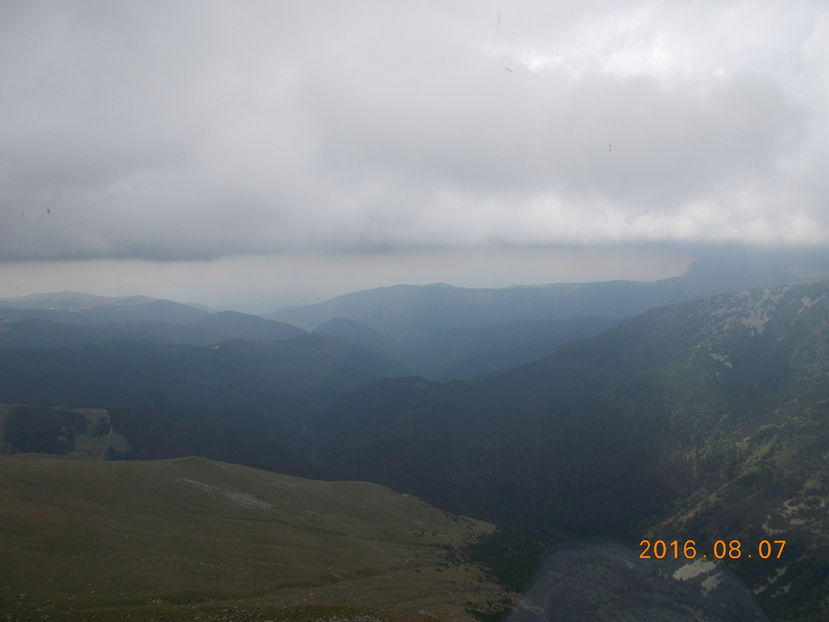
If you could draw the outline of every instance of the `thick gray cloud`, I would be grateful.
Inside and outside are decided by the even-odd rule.
[[[825,243],[829,232],[829,183],[824,172],[829,153],[829,13],[822,2],[576,2],[572,3],[400,2],[99,2],[3,2],[0,14],[0,261],[102,259],[201,260],[248,254],[437,249],[657,242],[811,245]]]

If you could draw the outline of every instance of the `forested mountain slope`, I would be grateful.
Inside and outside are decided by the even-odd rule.
[[[169,457],[194,454],[294,472],[303,465],[309,442],[303,431],[305,419],[343,394],[390,375],[404,375],[409,372],[393,361],[324,334],[311,334],[272,343],[232,341],[213,346],[116,342],[57,349],[0,349],[0,402],[33,405],[109,409],[112,425],[128,439],[132,457]]]
[[[829,283],[822,282],[740,292],[649,311],[597,337],[565,346],[552,356],[481,382],[437,384],[420,379],[388,379],[339,400],[316,426],[318,458],[331,476],[379,481],[491,519],[592,537],[613,534],[634,541],[647,525],[665,520],[663,537],[759,538],[777,528],[798,536],[786,573],[805,563],[816,580],[804,583],[817,591],[827,588],[827,473],[824,465],[829,449],[826,402],[829,398]],[[766,562],[764,569],[744,570],[762,597],[765,582],[785,565]],[[776,596],[779,602],[801,598],[814,609],[817,598],[788,592]]]

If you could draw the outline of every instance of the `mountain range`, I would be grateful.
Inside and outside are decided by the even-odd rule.
[[[326,318],[312,333],[248,315],[151,305],[189,318],[183,324],[133,308],[122,322],[98,321],[100,305],[39,309],[4,306],[0,339],[0,423],[5,451],[89,454],[151,459],[197,455],[316,478],[375,482],[424,499],[446,510],[496,523],[509,536],[489,566],[503,565],[499,580],[519,588],[529,577],[525,552],[541,546],[556,559],[571,559],[572,542],[620,541],[628,552],[643,540],[693,541],[712,555],[715,541],[740,542],[747,555],[719,561],[774,620],[821,621],[829,612],[829,346],[829,280],[737,291],[656,307],[629,318],[578,316],[439,327],[436,323],[402,336],[347,317]],[[424,344],[409,358],[421,366],[465,368],[466,379],[444,382],[414,374],[398,357],[408,339]],[[735,585],[704,565],[669,571],[700,578],[694,589],[728,601]],[[628,580],[613,548],[589,553],[581,577],[615,576],[620,585]],[[182,328],[165,338],[126,338],[139,322]],[[776,539],[786,540],[785,556],[763,559],[758,545]],[[646,571],[635,580],[662,602],[664,594]],[[177,341],[198,328],[217,341]],[[66,335],[80,328],[76,342],[50,342],[52,331]],[[565,609],[583,618],[586,608],[569,599]],[[536,344],[523,352],[529,362],[514,354],[515,343]],[[154,301],[132,299],[109,307],[142,306]],[[71,314],[77,321],[66,322],[39,314]],[[599,286],[605,295],[629,285]],[[552,564],[548,575],[561,578],[560,567]],[[680,602],[696,594],[689,586]]]
[[[281,309],[267,316],[310,330],[332,332],[363,347],[379,348],[419,374],[434,380],[468,379],[532,361],[552,353],[567,342],[596,335],[625,319],[658,306],[693,300],[736,290],[783,285],[801,280],[814,262],[814,258],[744,251],[731,251],[708,255],[692,263],[684,275],[651,282],[619,281],[521,286],[493,289],[460,288],[441,283],[423,286],[397,285],[345,294],[321,303]],[[817,273],[826,273],[825,263],[817,262]],[[343,321],[352,322],[350,329],[345,328]],[[354,323],[362,327],[354,331]]]
[[[785,560],[741,560],[732,564],[766,607],[784,619],[801,602],[811,602],[810,616],[829,607],[828,488],[827,470],[829,379],[829,282],[819,282],[740,292],[652,310],[627,321],[597,337],[569,344],[551,356],[476,382],[439,384],[420,378],[387,379],[339,399],[315,424],[318,459],[327,475],[375,481],[428,498],[448,508],[536,530],[593,538],[614,536],[633,543],[646,531],[667,539],[739,539],[754,543],[775,534],[786,534],[794,548]]]

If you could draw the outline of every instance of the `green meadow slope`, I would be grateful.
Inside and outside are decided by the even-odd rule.
[[[462,560],[464,547],[493,529],[486,523],[444,513],[418,499],[369,483],[313,481],[200,458],[129,462],[66,459],[30,455],[0,456],[0,613],[4,619],[25,620],[188,620],[367,619],[367,615],[381,620],[472,619],[470,611],[502,608],[511,594],[488,579],[483,570]]]

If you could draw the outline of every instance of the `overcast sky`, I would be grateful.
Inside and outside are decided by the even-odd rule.
[[[690,2],[560,1],[322,2],[100,1],[47,2],[0,1],[0,295],[19,295],[47,289],[76,289],[105,294],[142,293],[215,304],[276,305],[396,282],[447,281],[466,286],[612,278],[654,278],[680,273],[699,249],[719,244],[796,247],[826,245],[829,230],[829,9],[824,1]]]

